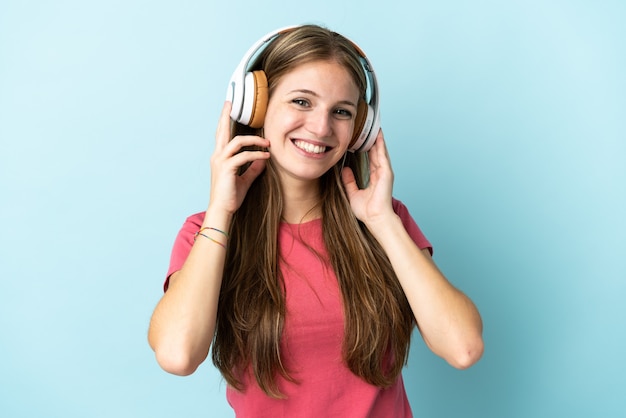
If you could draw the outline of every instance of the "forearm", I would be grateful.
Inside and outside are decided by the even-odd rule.
[[[432,260],[427,250],[422,251],[415,244],[404,228],[399,217],[394,214],[376,224],[368,226],[387,254],[411,307],[424,340],[431,350],[457,368],[465,368],[476,362],[482,354],[483,349],[482,334],[482,322],[477,309],[469,298],[449,283]]]
[[[218,301],[225,259],[225,249],[218,244],[203,236],[198,236],[181,270],[171,277],[169,287],[154,311],[149,330],[149,342],[155,353],[159,364],[167,371],[175,374],[184,375],[190,374],[206,359],[214,333]],[[228,231],[231,219],[230,215],[208,208],[203,226],[215,228],[224,231]],[[225,237],[214,231],[208,230],[202,233],[220,242],[225,243]]]

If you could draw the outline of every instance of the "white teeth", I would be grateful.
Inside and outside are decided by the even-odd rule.
[[[315,145],[301,140],[295,140],[294,142],[295,146],[309,153],[318,154],[324,153],[326,151],[326,147],[324,146]]]

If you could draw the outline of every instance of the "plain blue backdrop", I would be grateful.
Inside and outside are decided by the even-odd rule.
[[[225,398],[225,385],[209,362],[190,377],[172,377],[159,369],[145,339],[149,318],[159,298],[173,240],[186,215],[206,209],[213,136],[230,74],[247,48],[266,32],[282,26],[309,22],[323,24],[352,38],[366,51],[378,75],[381,90],[382,120],[396,176],[394,195],[403,200],[435,247],[435,259],[446,275],[476,302],[484,318],[486,350],[483,359],[470,370],[456,371],[428,351],[417,336],[404,375],[415,417],[626,417],[626,302],[626,4],[622,1],[495,1],[329,1],[302,2],[61,0],[53,1],[3,0],[0,4],[0,370],[0,416],[5,417],[233,417]]]

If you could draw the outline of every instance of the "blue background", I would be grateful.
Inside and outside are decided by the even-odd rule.
[[[230,74],[247,48],[265,32],[290,24],[321,23],[354,39],[367,53],[379,75],[383,123],[396,175],[394,194],[405,202],[435,247],[435,259],[447,276],[476,302],[484,318],[486,349],[483,359],[470,370],[456,371],[428,351],[416,337],[404,378],[416,417],[622,417],[626,415],[626,302],[626,29],[626,4],[621,1],[381,1],[367,6],[362,0],[299,2],[119,1],[51,1],[3,0],[0,4],[0,385],[0,414],[4,417],[230,417],[223,382],[209,362],[186,379],[161,372],[145,339],[150,314],[159,297],[173,239],[186,216],[206,208],[213,136]]]

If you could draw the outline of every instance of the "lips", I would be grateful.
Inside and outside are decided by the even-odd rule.
[[[297,140],[293,140],[294,145],[298,148],[308,153],[315,154],[321,154],[326,152],[330,148],[325,146],[313,144],[305,141],[296,139]]]

